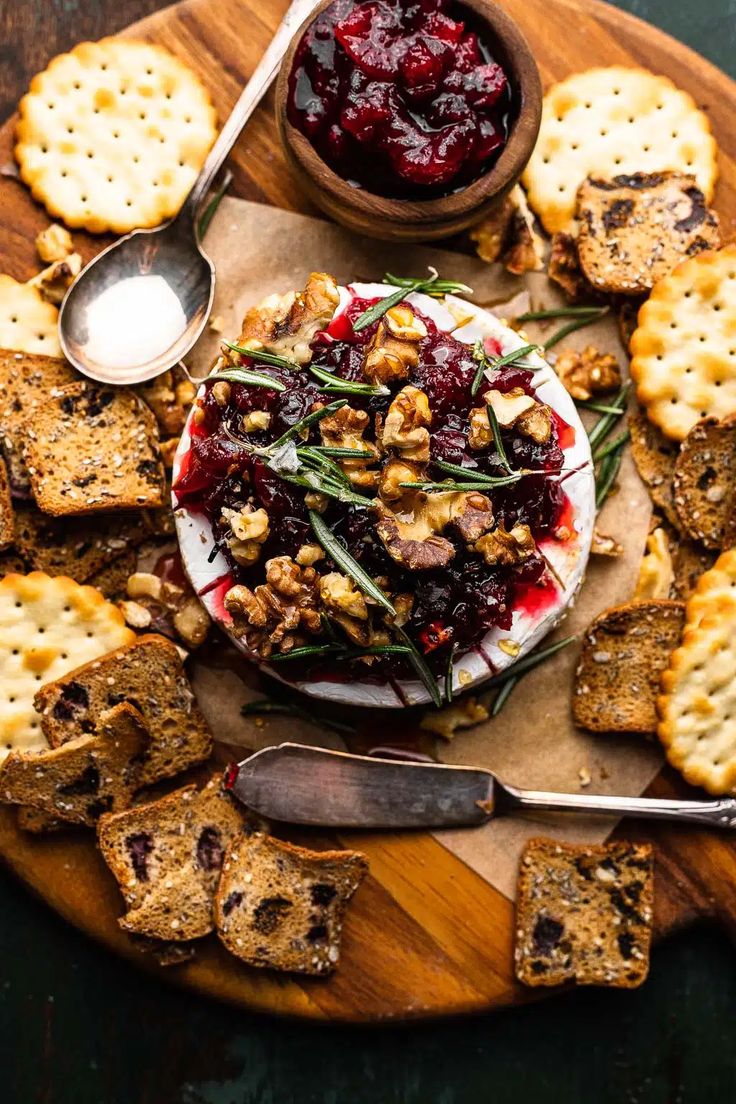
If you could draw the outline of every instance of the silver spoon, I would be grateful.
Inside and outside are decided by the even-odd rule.
[[[152,379],[184,358],[203,331],[212,306],[215,286],[215,267],[198,240],[197,220],[204,199],[241,131],[276,76],[293,34],[316,6],[316,0],[293,0],[273,39],[223,127],[177,217],[154,230],[136,230],[100,253],[79,275],[62,304],[59,320],[60,343],[65,356],[84,375],[105,383],[132,384]]]

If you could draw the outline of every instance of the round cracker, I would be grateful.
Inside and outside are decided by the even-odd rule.
[[[736,549],[730,549],[720,555],[711,568],[702,574],[686,607],[686,627],[694,627],[701,623],[706,617],[732,610],[736,622]]]
[[[57,333],[58,311],[56,306],[45,301],[36,287],[18,282],[8,275],[0,274],[0,348],[25,353],[58,357],[62,355]]]
[[[143,42],[106,38],[97,43],[83,42],[67,54],[59,55],[32,81],[29,92],[21,101],[15,153],[23,180],[52,216],[63,220],[68,226],[96,233],[111,231],[120,235],[136,228],[153,227],[177,213],[191,188],[216,137],[215,112],[208,93],[192,71],[164,48]]]
[[[671,654],[669,666],[662,676],[662,692],[657,703],[660,720],[658,733],[670,763],[679,770],[687,781],[717,795],[736,792],[736,618],[732,607],[728,605],[703,619],[699,625],[685,631],[681,646]]]
[[[718,251],[702,253],[685,261],[655,285],[650,297],[640,309],[637,328],[631,340],[631,375],[636,384],[639,401],[646,407],[648,418],[672,440],[682,441],[698,421],[707,416],[722,419],[736,411],[736,245],[732,244]]]
[[[670,80],[642,69],[615,67],[586,69],[551,87],[544,97],[541,128],[536,146],[522,178],[530,203],[549,233],[571,230],[575,214],[577,190],[590,173],[602,178],[675,169],[695,176],[709,203],[712,198],[717,175],[716,146],[706,115],[698,109],[691,95],[677,88]]]
[[[79,666],[135,640],[135,635],[126,625],[121,611],[90,586],[83,586],[64,576],[51,577],[40,571],[26,575],[10,574],[0,580],[0,762],[10,750],[28,750],[46,749],[48,745],[41,729],[40,718],[33,708],[34,695],[43,684],[54,681]]]

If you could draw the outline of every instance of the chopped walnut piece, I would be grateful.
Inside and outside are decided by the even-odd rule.
[[[548,277],[562,289],[569,301],[574,302],[596,298],[594,291],[586,279],[580,267],[576,242],[574,237],[566,233],[557,233],[553,236],[547,272]]]
[[[230,534],[226,536],[227,545],[235,561],[244,566],[252,565],[260,557],[261,547],[269,536],[269,521],[267,512],[262,508],[255,509],[248,505],[239,510],[223,507],[221,513],[222,518],[230,528]]]
[[[510,428],[515,426],[519,418],[531,410],[536,405],[536,401],[533,397],[526,394],[522,388],[516,387],[507,392],[503,392],[493,389],[487,392],[485,398],[487,406],[492,407],[501,428]]]
[[[128,596],[132,599],[146,598],[150,598],[156,601],[161,598],[162,586],[162,581],[160,577],[152,573],[142,572],[134,572],[127,580],[126,588]]]
[[[169,580],[162,580],[158,575],[144,572],[135,572],[129,576],[126,586],[128,597],[132,600],[119,602],[119,606],[128,624],[135,628],[148,628],[172,637],[177,636],[189,648],[200,647],[208,634],[211,622],[207,611],[188,585],[180,586]]]
[[[166,437],[178,436],[183,430],[189,409],[196,396],[196,385],[177,367],[138,387],[136,391],[152,410],[156,418],[161,436]]]
[[[475,696],[470,696],[436,711],[426,712],[420,724],[420,728],[433,733],[447,740],[452,740],[458,730],[468,728],[488,719],[490,715],[488,710]]]
[[[223,407],[228,404],[231,396],[231,386],[229,382],[225,380],[217,380],[212,386],[212,394],[218,406]]]
[[[491,505],[487,498],[479,493],[454,491],[429,494],[421,492],[410,492],[410,498],[402,501],[400,512],[394,512],[380,502],[377,507],[379,518],[376,531],[394,561],[413,570],[428,570],[446,566],[455,556],[455,548],[451,541],[440,535],[447,527],[467,541],[479,536],[493,525]]]
[[[208,612],[195,594],[184,600],[174,614],[173,625],[178,635],[187,646],[193,648],[199,647],[207,637],[210,625],[210,618]]]
[[[417,483],[422,481],[424,473],[424,466],[418,463],[397,458],[392,458],[385,463],[380,473],[379,484],[379,493],[382,499],[387,502],[395,502],[412,493],[411,489],[403,487],[400,484],[411,482]]]
[[[401,593],[392,597],[392,603],[396,612],[395,616],[387,613],[384,618],[387,624],[398,627],[403,627],[408,622],[414,603],[414,596],[410,594]]]
[[[469,417],[468,444],[471,450],[481,450],[490,446],[493,441],[493,434],[486,406],[470,409]]]
[[[351,617],[361,620],[368,620],[368,611],[364,595],[356,588],[352,579],[338,572],[332,572],[321,577],[319,583],[320,596],[326,608],[332,612],[344,613]]]
[[[514,388],[506,393],[493,389],[485,394],[486,407],[475,408],[470,411],[468,439],[469,447],[476,450],[488,447],[493,439],[487,407],[491,407],[501,428],[515,428],[521,435],[529,437],[538,443],[543,443],[550,438],[552,426],[552,415],[550,409],[525,393],[522,388]]]
[[[590,400],[594,395],[609,392],[621,386],[621,370],[614,356],[599,352],[595,346],[589,345],[581,352],[570,349],[560,353],[555,362],[554,369],[569,394],[577,400]]]
[[[73,281],[82,269],[82,259],[80,253],[71,253],[60,260],[54,262],[28,281],[29,285],[37,288],[41,295],[46,301],[56,305],[60,305]]]
[[[675,582],[674,569],[668,538],[664,529],[658,527],[647,537],[646,552],[641,562],[634,598],[638,600],[668,598]]]
[[[322,548],[318,544],[306,543],[299,548],[295,557],[295,562],[301,566],[311,566],[315,563],[325,558],[325,554]]]
[[[66,228],[58,224],[52,223],[37,235],[35,241],[36,250],[41,261],[47,264],[63,260],[73,251],[73,244],[71,236]]]
[[[430,456],[430,437],[428,428],[431,424],[431,413],[427,396],[424,392],[410,385],[405,387],[396,395],[391,403],[383,425],[381,441],[384,448],[394,448],[401,452],[402,459],[427,463]]]
[[[476,243],[476,250],[481,259],[489,263],[500,261],[508,271],[515,275],[520,275],[528,271],[540,271],[544,266],[544,241],[536,229],[533,216],[522,188],[517,184],[506,197],[495,205],[488,216],[469,235]]]
[[[536,402],[533,407],[518,418],[515,427],[521,435],[529,438],[539,444],[547,442],[550,438],[552,430],[552,413],[549,406]]]
[[[355,458],[343,458],[337,461],[354,486],[373,487],[378,483],[378,472],[368,470],[368,465],[378,459],[379,454],[376,446],[362,439],[369,425],[370,418],[367,412],[344,406],[331,415],[321,420],[319,424],[322,442],[325,446],[358,449],[366,453],[366,460]]]
[[[536,546],[529,526],[524,524],[518,524],[508,531],[501,525],[495,530],[481,537],[474,545],[474,550],[480,553],[488,565],[512,565],[523,562],[530,558],[536,552]]]
[[[118,603],[118,607],[122,613],[126,622],[131,628],[142,629],[150,627],[152,620],[152,613],[147,607],[138,602],[130,600],[123,600]]]
[[[376,332],[367,349],[363,369],[363,376],[372,383],[381,384],[406,379],[419,362],[419,344],[427,335],[427,328],[423,321],[415,316],[410,307],[405,304],[399,304],[389,310],[379,322]]]
[[[247,647],[263,658],[268,658],[276,645],[284,652],[300,642],[302,632],[313,634],[321,632],[322,624],[317,607],[319,598],[317,573],[312,567],[301,568],[288,557],[282,555],[266,563],[266,583],[257,587],[252,591],[246,586],[238,584],[228,590],[224,599],[225,608],[233,620],[232,631],[244,640]]]
[[[242,346],[264,349],[302,364],[308,363],[312,356],[311,343],[319,331],[328,326],[339,303],[339,292],[334,278],[329,274],[317,272],[311,274],[303,291],[282,296],[271,296],[246,314],[238,344]],[[234,360],[239,363],[240,354],[234,353]]]
[[[270,427],[271,415],[268,411],[257,410],[244,414],[242,420],[242,427],[244,431],[248,433],[267,430]]]
[[[325,512],[329,504],[330,500],[327,496],[319,492],[308,491],[305,495],[304,501],[307,508],[321,514]]]

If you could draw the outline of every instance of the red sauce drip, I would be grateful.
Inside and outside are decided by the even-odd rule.
[[[514,603],[515,609],[522,610],[532,617],[538,617],[545,613],[557,603],[559,594],[559,588],[555,581],[547,574],[539,582],[526,585],[517,586]]]
[[[557,432],[557,437],[559,446],[563,451],[573,447],[576,440],[576,433],[575,428],[564,420],[557,411],[552,410],[553,421]]]
[[[180,553],[176,551],[162,555],[155,563],[153,571],[163,582],[169,583],[186,590],[190,589],[189,581],[185,573]]]

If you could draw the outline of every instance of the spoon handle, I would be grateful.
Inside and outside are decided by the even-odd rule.
[[[293,0],[272,40],[221,130],[181,211],[181,216],[194,219],[217,174],[254,110],[277,75],[286,50],[296,30],[317,5],[316,0]]]
[[[736,828],[736,800],[729,798],[706,801],[625,797],[581,794],[567,794],[542,791],[522,790],[507,784],[498,784],[498,800],[501,811],[516,808],[555,812],[574,812],[595,815],[634,816],[640,818],[696,823],[718,828]]]

